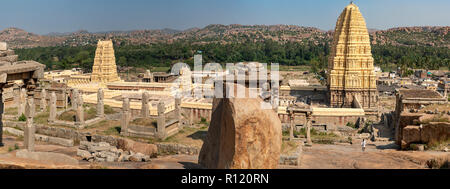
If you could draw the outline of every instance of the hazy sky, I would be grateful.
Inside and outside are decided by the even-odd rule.
[[[209,24],[244,24],[248,25],[261,24],[289,24],[316,27],[325,30],[333,29],[337,18],[342,10],[351,1],[347,0],[1,0],[0,11],[0,30],[10,27],[18,27],[34,33],[45,34],[52,32],[71,32],[82,29],[92,32],[119,30],[152,29],[172,28],[181,30],[196,27],[203,27]],[[450,0],[355,0],[354,3],[359,6],[369,28],[384,29],[402,26],[450,26]]]

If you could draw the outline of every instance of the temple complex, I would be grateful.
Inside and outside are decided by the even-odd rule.
[[[378,95],[376,83],[376,77],[373,64],[374,60],[372,56],[369,36],[365,21],[359,9],[355,4],[350,3],[343,11],[337,20],[334,35],[331,51],[328,62],[328,97],[331,107],[350,107],[354,106],[355,101],[358,101],[365,110],[376,109],[378,105]]]

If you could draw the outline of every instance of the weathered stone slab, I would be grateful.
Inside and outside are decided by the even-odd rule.
[[[63,154],[56,153],[50,152],[31,152],[27,150],[23,149],[25,150],[20,150],[16,152],[16,157],[20,158],[38,160],[36,161],[41,161],[54,163],[61,164],[78,165],[78,160],[67,155]]]

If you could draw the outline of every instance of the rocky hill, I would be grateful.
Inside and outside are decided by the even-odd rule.
[[[215,24],[200,28],[196,28],[180,31],[170,29],[152,30],[114,31],[93,33],[83,30],[71,33],[53,33],[46,35],[39,35],[27,32],[17,28],[10,28],[0,31],[0,41],[6,41],[14,48],[27,48],[41,46],[76,46],[94,44],[100,39],[111,38],[118,45],[123,43],[128,44],[141,44],[162,43],[187,42],[195,44],[214,43],[229,43],[249,41],[257,42],[270,39],[281,43],[290,42],[309,43],[316,44],[332,41],[332,31],[323,31],[316,28],[291,25],[221,25]],[[450,36],[449,32],[450,27],[406,27],[394,28],[386,30],[369,30],[373,44],[391,44],[395,46],[423,46],[450,47]]]
[[[3,41],[8,43],[10,47],[15,48],[27,48],[39,46],[53,46],[60,45],[65,39],[65,37],[51,36],[45,36],[34,34],[18,28],[9,28],[4,30],[0,31],[0,41]]]
[[[404,27],[394,28],[386,30],[381,30],[371,33],[372,39],[372,44],[391,44],[395,46],[399,45],[406,46],[416,46],[414,45],[423,46],[450,47],[450,35],[449,33],[450,27],[446,26],[447,27]]]

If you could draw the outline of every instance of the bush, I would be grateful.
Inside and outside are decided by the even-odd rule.
[[[22,114],[18,119],[18,121],[24,122],[28,119],[26,117],[22,112]]]
[[[207,124],[209,124],[206,119],[207,118],[201,117],[200,125],[201,124],[209,125]]]
[[[112,107],[108,105],[104,105],[104,113],[107,114],[113,114],[117,112],[115,111],[114,111]]]

